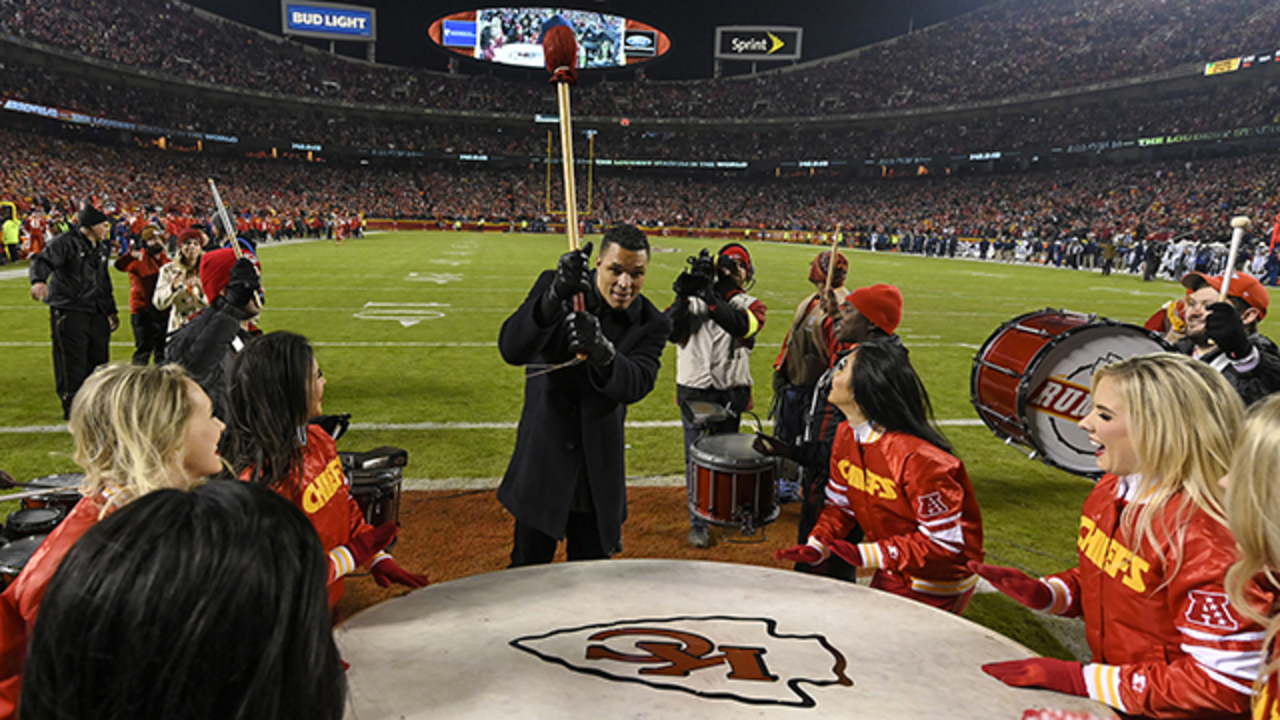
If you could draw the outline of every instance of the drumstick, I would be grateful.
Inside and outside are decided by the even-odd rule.
[[[224,228],[230,238],[234,255],[237,261],[243,257],[243,253],[240,247],[238,238],[228,212],[221,198],[213,178],[209,178],[208,182],[214,199],[217,210],[222,219]],[[264,304],[261,287],[253,293],[260,307]],[[255,267],[260,278],[262,272],[255,262]]]
[[[1219,296],[1218,301],[1223,302],[1227,301],[1230,282],[1235,265],[1239,246],[1243,238],[1244,233],[1251,223],[1250,219],[1246,216],[1236,216],[1231,221],[1233,231],[1228,256],[1227,263]]]
[[[235,234],[234,226],[231,222],[229,215],[225,206],[222,201],[215,182],[213,178],[209,178],[208,183],[215,202],[216,209],[219,215],[222,219],[224,229],[231,237],[231,242],[234,255],[238,259],[242,256],[242,252],[239,246],[238,239]]]
[[[22,492],[14,493],[0,496],[0,502],[21,499],[65,491],[78,491],[78,486],[68,486],[64,487],[44,487],[32,490],[26,490]]]
[[[837,225],[833,238],[830,253],[830,257],[824,292],[824,298],[831,293],[834,273],[836,265],[837,249],[839,242],[839,225]]]

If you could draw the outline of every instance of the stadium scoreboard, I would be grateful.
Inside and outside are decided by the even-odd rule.
[[[282,34],[317,38],[335,41],[347,41],[370,42],[376,41],[376,10],[371,7],[338,4],[325,2],[282,0],[281,6],[282,18]]]
[[[731,26],[721,26],[716,28],[715,58],[722,60],[763,61],[795,61],[800,59],[803,29],[799,27]]]

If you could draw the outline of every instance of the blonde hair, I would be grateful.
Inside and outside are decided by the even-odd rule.
[[[1136,550],[1145,541],[1159,548],[1153,524],[1173,498],[1180,494],[1185,498],[1172,518],[1165,516],[1160,536],[1169,539],[1175,559],[1174,567],[1165,571],[1168,579],[1180,568],[1186,524],[1196,507],[1217,521],[1227,524],[1218,480],[1226,473],[1231,460],[1231,451],[1243,419],[1243,402],[1219,372],[1203,362],[1182,355],[1159,353],[1132,357],[1100,368],[1093,377],[1094,389],[1102,379],[1109,379],[1124,404],[1128,430],[1142,478],[1137,496],[1144,502],[1128,504],[1123,513],[1121,522]]]
[[[1280,617],[1268,617],[1272,607],[1257,607],[1260,599],[1249,591],[1257,591],[1251,582],[1262,573],[1273,587],[1280,587],[1273,572],[1280,568],[1280,486],[1276,477],[1280,462],[1280,396],[1273,395],[1256,404],[1250,411],[1230,466],[1230,482],[1225,494],[1228,524],[1235,537],[1240,557],[1227,572],[1225,585],[1232,604],[1240,612],[1266,627],[1265,648],[1270,648],[1280,629]],[[1261,688],[1268,677],[1280,668],[1280,658],[1270,658],[1258,677],[1255,687]]]
[[[194,410],[189,388],[190,378],[180,366],[107,365],[99,368],[85,382],[73,400],[69,424],[75,443],[74,461],[86,471],[81,490],[86,496],[106,492],[112,495],[110,504],[123,505],[154,490],[173,486],[184,478],[183,488],[194,483],[195,479],[186,479],[183,469],[186,430]]]

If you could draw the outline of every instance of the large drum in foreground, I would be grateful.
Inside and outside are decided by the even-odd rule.
[[[971,378],[971,400],[983,421],[997,436],[1030,449],[1032,457],[1074,474],[1095,478],[1102,476],[1095,462],[1095,448],[1077,424],[1090,410],[1092,375],[1097,368],[1132,356],[1172,350],[1171,346],[1159,335],[1141,327],[1063,310],[1048,309],[1022,315],[1002,325],[985,343],[975,357]]]
[[[685,561],[618,560],[557,564],[500,571],[431,586],[361,612],[334,630],[343,659],[350,663],[348,718],[362,720],[414,718],[701,718],[855,718],[891,720],[1020,718],[1027,708],[1061,708],[1111,718],[1115,714],[1093,702],[1046,691],[1010,688],[980,671],[981,663],[1033,657],[1026,648],[969,621],[894,595],[826,578],[757,566]]]

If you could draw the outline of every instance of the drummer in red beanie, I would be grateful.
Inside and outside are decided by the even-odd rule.
[[[1193,271],[1182,278],[1182,283],[1187,289],[1185,304],[1186,335],[1174,344],[1175,351],[1203,360],[1218,370],[1248,405],[1280,389],[1280,350],[1275,343],[1257,332],[1257,326],[1267,314],[1270,294],[1257,279],[1245,273],[1233,272],[1228,285],[1228,302],[1219,302],[1224,278]]]
[[[824,299],[824,293],[828,288],[836,303],[843,302],[849,292],[844,286],[848,265],[848,259],[842,254],[835,255],[834,269],[829,278],[828,271],[832,265],[832,250],[819,252],[810,265],[808,278],[815,290],[799,303],[773,366],[773,401],[770,408],[770,417],[774,422],[775,434],[780,441],[790,443],[799,438],[803,429],[805,416],[811,404],[815,385],[823,373],[829,368],[836,345],[833,318]],[[794,502],[800,499],[801,480],[794,475],[794,465],[784,465],[777,480],[779,502]]]
[[[200,282],[211,302],[210,307],[195,317],[169,339],[169,360],[182,365],[212,400],[214,415],[225,422],[228,418],[230,369],[235,356],[252,337],[261,334],[254,323],[261,313],[261,295],[260,268],[256,257],[246,252],[238,260],[233,249],[225,248],[205,253],[200,261]]]

